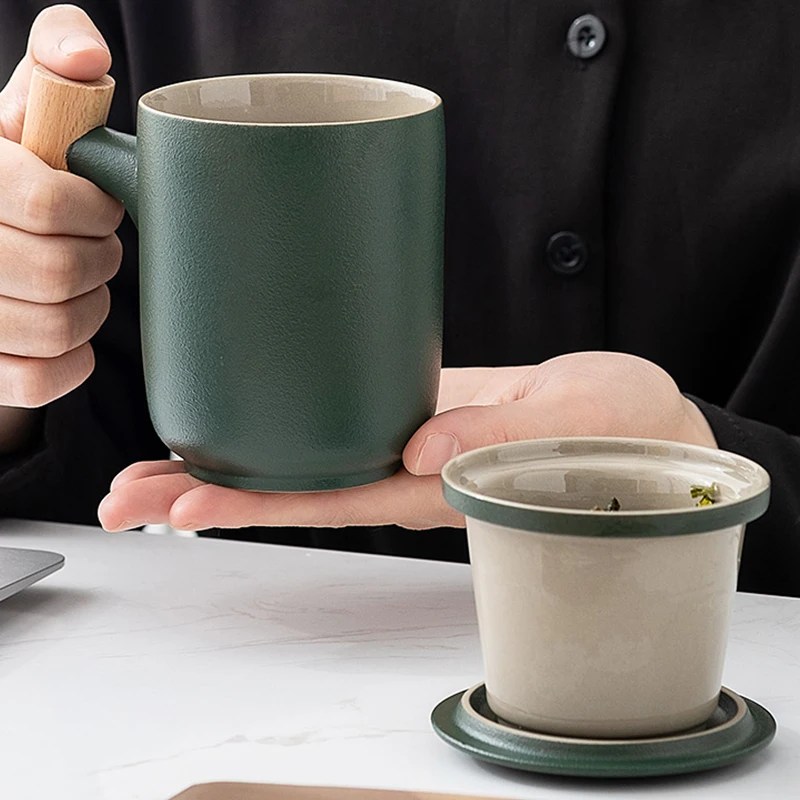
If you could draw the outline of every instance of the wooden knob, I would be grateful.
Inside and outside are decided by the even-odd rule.
[[[107,75],[92,82],[78,82],[59,76],[41,65],[36,65],[32,75],[22,135],[21,144],[55,169],[67,170],[66,151],[72,143],[94,128],[105,125],[110,108],[115,85],[114,79]]]

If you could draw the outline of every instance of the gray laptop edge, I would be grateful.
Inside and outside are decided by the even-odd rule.
[[[0,601],[5,599],[58,570],[64,565],[64,556],[56,553],[45,551],[0,547]]]

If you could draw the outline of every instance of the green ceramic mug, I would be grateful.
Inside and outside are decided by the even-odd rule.
[[[298,491],[342,488],[386,478],[400,467],[402,449],[413,432],[434,412],[440,372],[444,182],[444,124],[440,97],[425,89],[388,80],[340,75],[272,74],[202,79],[159,88],[139,99],[137,138],[99,127],[76,141],[68,151],[68,167],[121,199],[140,230],[141,317],[146,386],[152,422],[162,441],[185,460],[190,474],[213,483],[254,490]]]

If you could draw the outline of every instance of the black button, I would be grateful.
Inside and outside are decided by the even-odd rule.
[[[582,238],[573,232],[563,231],[552,235],[548,242],[546,251],[549,264],[556,272],[567,275],[572,275],[582,271],[588,260],[588,247]]]
[[[580,59],[589,59],[599,54],[603,48],[607,38],[605,26],[599,18],[590,14],[579,17],[572,22],[567,33],[567,47],[572,55]]]

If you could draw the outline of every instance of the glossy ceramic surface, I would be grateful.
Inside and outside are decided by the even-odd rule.
[[[507,443],[474,450],[450,460],[442,472],[445,496],[450,505],[472,518],[529,531],[591,536],[640,537],[698,533],[746,523],[764,514],[769,501],[769,475],[760,465],[741,456],[719,450],[657,440],[613,438],[579,437]],[[690,493],[691,486],[718,484],[722,502],[699,508]],[[594,506],[605,507],[613,496],[620,500],[620,511],[600,515],[592,510]]]
[[[666,737],[613,740],[598,740],[552,736],[521,729],[498,718],[488,705],[483,684],[464,692],[457,693],[438,704],[430,716],[434,730],[448,744],[476,758],[495,764],[528,771],[584,777],[643,777],[695,772],[725,766],[761,750],[771,742],[775,734],[777,724],[771,714],[760,705],[723,688],[709,720],[697,728]]]
[[[509,444],[463,454],[446,465],[443,476],[451,504],[465,512],[489,706],[500,716],[519,725],[548,733],[596,738],[659,735],[697,725],[711,715],[719,693],[744,523],[766,505],[769,483],[765,470],[744,459],[716,451],[663,442],[610,439],[580,439]],[[699,508],[689,489],[695,484],[718,484],[720,503]],[[593,506],[605,507],[611,498],[618,498],[622,511],[592,511]],[[486,519],[516,519],[522,526],[501,525]]]
[[[69,167],[122,198],[139,223],[143,353],[150,414],[161,439],[185,460],[190,473],[205,480],[244,489],[295,491],[341,488],[382,479],[400,467],[402,450],[410,435],[434,412],[440,371],[444,181],[444,131],[441,101],[434,93],[408,84],[352,76],[266,75],[205,79],[155,90],[140,100],[137,140],[99,128],[71,146]]]
[[[520,725],[552,733],[595,737],[646,736],[682,729],[703,722],[713,711],[721,681],[741,537],[741,526],[707,534],[644,539],[595,539],[554,534],[532,534],[468,519],[468,533],[476,603],[489,703],[497,714]]]
[[[435,94],[423,88],[393,81],[345,75],[286,74],[230,76],[194,80],[153,90],[142,97],[139,104],[142,108],[177,117],[233,124],[312,126],[350,125],[361,122],[382,121],[417,115],[438,107],[441,101]]]

